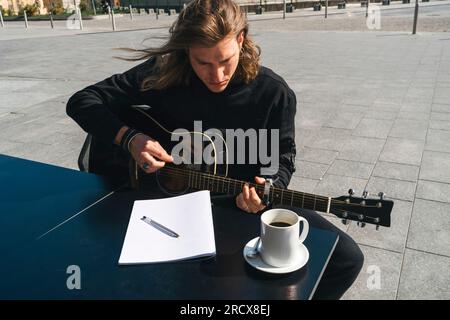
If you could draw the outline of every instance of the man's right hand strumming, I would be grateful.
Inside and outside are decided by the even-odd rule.
[[[147,173],[151,173],[156,171],[164,166],[166,162],[173,162],[173,157],[169,155],[159,143],[159,142],[146,135],[142,133],[139,133],[130,140],[128,145],[128,149],[132,156],[140,167]],[[128,128],[127,127],[123,127],[116,136],[115,143],[119,144],[122,139],[124,134]]]
[[[157,141],[144,134],[138,134],[131,140],[129,150],[131,154],[140,167],[147,173],[151,173],[161,168],[165,165],[165,162],[173,162],[173,158],[169,155]]]

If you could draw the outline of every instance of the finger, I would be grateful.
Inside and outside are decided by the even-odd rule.
[[[150,173],[154,172],[163,167],[164,167],[165,163],[166,162],[156,160],[155,158],[148,154],[148,153],[145,152],[141,154],[141,166],[145,172]],[[146,163],[148,164],[148,168],[145,169],[143,165]]]
[[[262,202],[261,200],[257,194],[255,188],[251,188],[250,191],[250,200],[253,206],[258,209],[261,208]]]
[[[257,206],[252,203],[253,202],[249,202],[247,203],[248,207],[248,212],[255,213],[259,212],[261,209]]]
[[[265,184],[266,180],[265,179],[261,177],[255,176],[255,182],[258,184]]]
[[[249,192],[249,188],[248,184],[244,184],[243,190],[242,192],[244,201],[247,203],[249,201],[250,197]]]
[[[248,211],[252,213],[256,213],[262,210],[262,208],[254,203],[250,201],[251,202],[247,202],[248,207]]]
[[[247,207],[248,209],[247,211],[251,213],[256,213],[257,211],[257,207],[256,207],[250,202],[246,202]]]
[[[149,152],[151,155],[157,158],[162,161],[167,162],[173,162],[173,157],[167,153],[165,149],[160,145],[158,141],[154,141],[152,142],[148,142]]]
[[[249,209],[247,205],[243,199],[243,195],[241,192],[236,198],[236,204],[238,208],[247,212],[249,211]]]
[[[248,204],[251,211],[251,212],[256,213],[264,209],[265,207],[265,206],[262,202],[262,201],[256,192],[255,188],[251,188],[250,191],[250,200],[246,203]]]

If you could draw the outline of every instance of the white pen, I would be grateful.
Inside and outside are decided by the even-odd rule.
[[[146,217],[147,216],[144,216],[140,219],[145,222],[162,232],[172,237],[177,238],[180,236],[175,232],[166,227],[151,219]]]

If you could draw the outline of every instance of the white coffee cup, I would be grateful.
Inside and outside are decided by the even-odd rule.
[[[304,218],[299,216],[293,211],[285,209],[270,209],[261,215],[261,239],[260,254],[263,261],[267,264],[276,267],[284,267],[289,266],[298,261],[300,252],[300,245],[307,237],[309,229],[308,221]],[[301,234],[299,236],[300,228],[300,222],[304,222]]]

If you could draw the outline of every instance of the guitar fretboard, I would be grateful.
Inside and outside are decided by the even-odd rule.
[[[187,181],[189,187],[198,190],[209,190],[213,192],[231,195],[239,195],[246,183],[250,188],[253,186],[261,199],[264,193],[264,186],[257,184],[212,174],[205,173],[193,170],[185,169],[181,169],[167,166],[160,170],[177,175],[182,175]],[[307,193],[274,187],[272,186],[269,191],[268,198],[271,203],[276,204],[286,205],[318,211],[325,212],[329,212],[330,208],[331,198]]]

